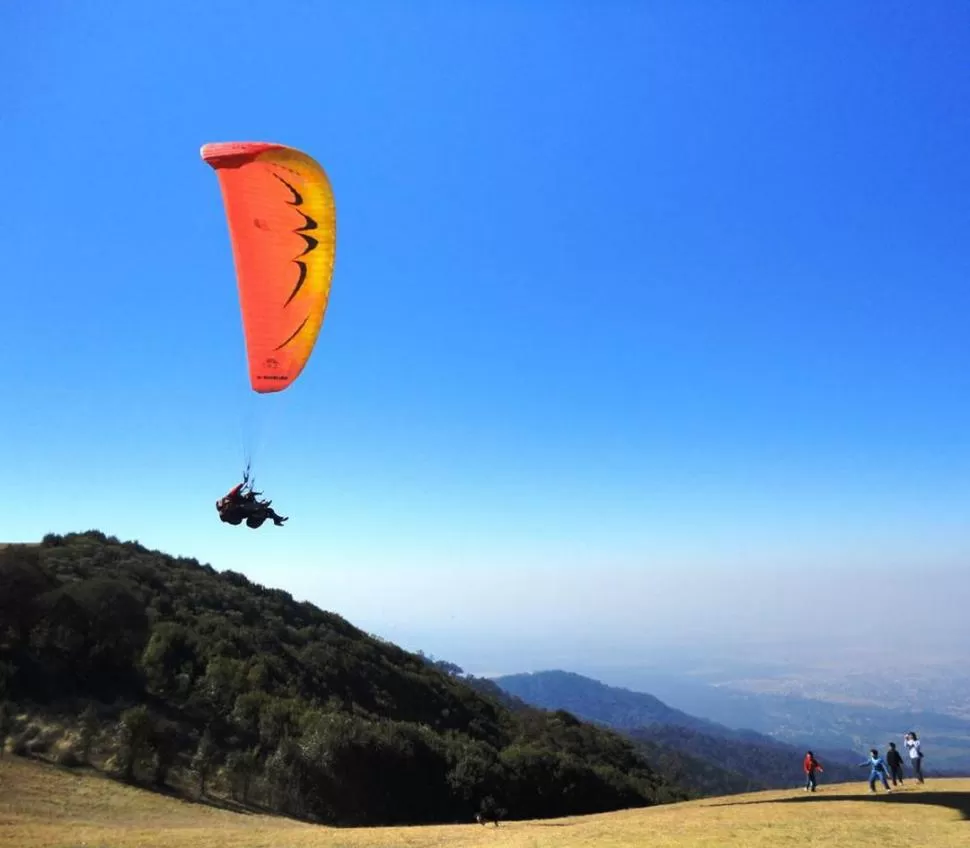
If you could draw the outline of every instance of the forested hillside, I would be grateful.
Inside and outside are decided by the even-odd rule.
[[[468,820],[476,810],[519,818],[588,813],[681,799],[684,791],[659,776],[627,738],[564,713],[509,705],[419,656],[362,632],[340,617],[230,571],[219,572],[192,559],[174,557],[94,532],[48,536],[38,546],[11,545],[0,550],[0,734],[14,754],[52,757],[63,765],[101,768],[124,779],[211,795],[223,793],[239,804],[263,806],[290,815],[343,824],[407,823]]]

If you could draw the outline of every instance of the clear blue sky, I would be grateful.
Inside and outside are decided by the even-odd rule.
[[[1,538],[19,540],[92,527],[236,570],[337,611],[361,625],[462,661],[462,645],[509,628],[515,610],[532,610],[535,652],[556,641],[552,627],[595,629],[619,618],[660,621],[671,638],[699,608],[657,601],[646,588],[587,609],[590,593],[617,574],[658,575],[703,596],[706,575],[734,575],[767,603],[773,595],[752,575],[810,567],[834,574],[967,568],[970,543],[970,9],[966,2],[351,2],[77,2],[0,6],[0,144],[4,165],[2,351],[6,402],[0,422]],[[273,140],[304,148],[326,166],[337,194],[339,233],[332,301],[315,354],[291,391],[269,398],[249,394],[229,242],[215,174],[198,157],[203,142]],[[260,438],[256,480],[291,523],[256,533],[219,524],[212,504],[242,473],[242,436]]]

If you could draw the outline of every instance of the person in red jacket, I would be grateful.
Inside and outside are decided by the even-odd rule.
[[[222,514],[228,513],[229,511],[248,506],[255,503],[255,493],[250,489],[244,492],[242,491],[248,484],[248,479],[244,478],[243,482],[236,485],[224,496],[216,502],[217,510]]]
[[[226,494],[222,500],[227,505],[236,505],[246,500],[253,500],[253,495],[251,491],[244,496],[241,494],[242,490],[247,483],[245,480],[235,486]]]
[[[803,763],[803,768],[806,775],[806,780],[805,791],[816,792],[817,783],[816,772],[820,772],[824,771],[823,767],[815,757],[812,751],[808,751],[805,756]]]

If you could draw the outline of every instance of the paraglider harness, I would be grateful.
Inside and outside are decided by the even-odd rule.
[[[242,483],[216,502],[221,522],[239,526],[245,519],[247,526],[254,529],[260,527],[267,518],[272,518],[278,526],[288,519],[278,515],[270,506],[273,501],[260,499],[261,492],[255,491],[250,476],[250,471],[248,466],[244,473]]]

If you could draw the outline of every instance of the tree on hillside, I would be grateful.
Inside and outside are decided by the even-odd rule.
[[[154,626],[141,657],[140,664],[151,690],[163,696],[187,696],[192,684],[203,670],[196,642],[191,632],[183,625],[171,622],[161,622]]]
[[[0,549],[0,586],[4,587],[0,595],[0,647],[6,643],[15,656],[26,647],[29,633],[39,614],[39,599],[46,592],[57,587],[57,582],[43,566],[40,548],[11,545]]]
[[[254,748],[243,751],[231,751],[226,760],[226,770],[229,778],[231,795],[235,800],[240,801],[244,804],[248,804],[250,789],[253,777],[257,774],[259,767],[259,761],[258,750]]]
[[[78,751],[80,762],[85,765],[90,764],[91,752],[98,730],[98,714],[93,704],[89,702],[79,718],[79,730]]]
[[[7,740],[13,728],[13,718],[11,709],[6,701],[0,701],[0,759],[4,756]]]
[[[152,738],[153,726],[152,720],[146,706],[140,705],[123,711],[117,729],[117,754],[124,781],[133,782],[135,778],[137,765],[150,751]]]
[[[153,781],[157,787],[166,785],[169,775],[178,755],[178,728],[174,723],[168,720],[163,719],[154,722],[150,734],[150,743],[153,753]]]
[[[438,659],[431,655],[419,650],[416,655],[427,663],[431,667],[451,676],[460,677],[465,673],[461,667],[449,661]]]
[[[218,751],[208,727],[203,733],[191,762],[192,769],[199,781],[199,796],[205,796],[207,780],[215,767]]]

